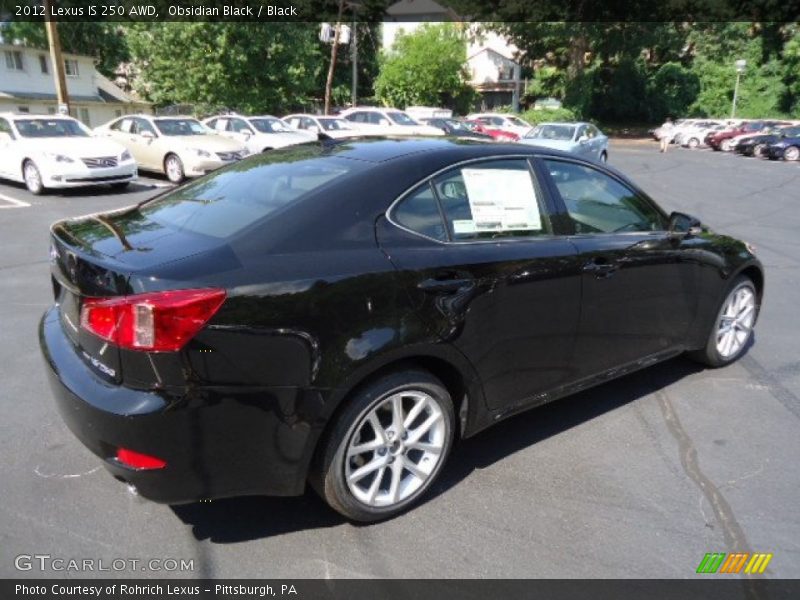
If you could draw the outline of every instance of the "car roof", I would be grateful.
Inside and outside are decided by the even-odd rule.
[[[548,125],[569,126],[588,125],[591,123],[574,121],[572,122],[561,122],[555,121],[557,122],[541,122],[536,125]]]
[[[537,154],[575,159],[575,155],[531,144],[500,143],[451,137],[389,136],[371,137],[349,138],[347,140],[323,142],[331,154],[345,158],[374,163],[380,163],[425,154],[455,161],[486,157],[510,155],[533,155]]]

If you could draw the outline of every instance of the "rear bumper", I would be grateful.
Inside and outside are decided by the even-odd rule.
[[[93,373],[80,358],[63,331],[55,309],[51,308],[43,315],[39,330],[40,344],[58,409],[70,430],[86,447],[103,460],[105,467],[116,477],[135,486],[143,497],[159,502],[174,504],[241,495],[297,495],[303,493],[308,464],[317,434],[312,425],[297,416],[299,407],[318,400],[313,392],[294,387],[247,389],[216,389],[194,388],[180,394],[138,390],[109,384]],[[168,466],[157,470],[135,470],[118,463],[114,455],[120,446],[163,459]]]

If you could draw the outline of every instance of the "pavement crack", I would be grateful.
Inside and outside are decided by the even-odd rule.
[[[721,527],[726,544],[731,551],[742,552],[750,552],[750,545],[729,504],[719,489],[700,467],[697,451],[693,442],[680,421],[676,411],[669,398],[663,390],[659,390],[655,394],[669,432],[678,443],[681,463],[685,473],[699,488],[713,510],[715,518]]]

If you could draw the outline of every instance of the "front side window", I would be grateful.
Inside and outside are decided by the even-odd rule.
[[[550,124],[542,124],[531,130],[525,137],[530,138],[565,141],[570,141],[574,139],[576,127],[572,125]]]
[[[252,130],[243,119],[231,119],[228,126],[229,130],[237,133],[241,133],[245,132],[252,133]]]
[[[657,231],[666,229],[666,219],[649,202],[614,178],[596,169],[575,163],[552,160],[544,160],[546,166],[565,204],[569,216],[574,224],[576,233],[605,233]]]
[[[157,136],[155,130],[150,122],[145,119],[138,118],[134,120],[134,123],[132,128],[132,132],[140,135],[145,132],[150,132],[153,136]]]

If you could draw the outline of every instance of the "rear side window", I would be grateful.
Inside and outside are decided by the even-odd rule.
[[[140,212],[157,223],[176,229],[224,239],[233,236],[250,225],[278,212],[312,192],[318,191],[335,180],[365,167],[359,162],[338,157],[320,156],[318,149],[298,147],[261,156],[246,162],[232,165],[180,188],[140,207]]]
[[[426,182],[396,205],[391,215],[397,224],[427,237],[443,241],[465,241],[489,239],[529,237],[551,233],[541,195],[525,159],[503,159],[475,162],[446,172]]]
[[[400,225],[412,231],[437,240],[444,241],[448,239],[447,232],[440,212],[438,203],[430,184],[425,184],[421,189],[408,196],[398,203],[392,214],[393,219]]]

